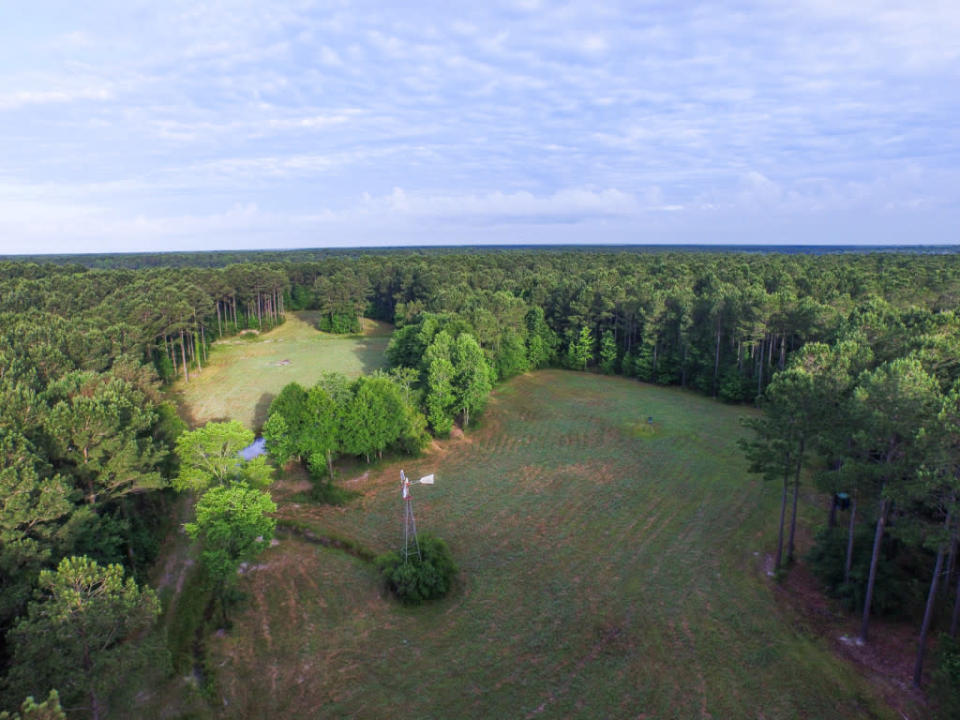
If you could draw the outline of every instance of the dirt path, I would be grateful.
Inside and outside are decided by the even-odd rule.
[[[171,529],[164,540],[152,573],[151,586],[162,596],[168,588],[171,592],[164,610],[166,618],[172,617],[186,578],[195,561],[191,553],[192,543],[182,526],[192,518],[193,502],[187,495],[180,495],[174,506],[176,524]]]

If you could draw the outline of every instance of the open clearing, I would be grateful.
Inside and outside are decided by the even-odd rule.
[[[323,534],[339,534],[379,553],[400,542],[399,468],[413,477],[436,471],[437,485],[414,488],[418,526],[446,538],[462,569],[459,585],[445,601],[407,610],[384,595],[373,568],[348,554],[287,536],[261,556],[241,582],[249,597],[230,633],[209,638],[209,666],[216,672],[217,706],[225,717],[614,718],[893,718],[868,682],[832,654],[826,642],[795,629],[795,616],[776,602],[772,586],[761,569],[775,529],[776,489],[749,475],[734,440],[742,433],[736,419],[749,410],[728,407],[686,392],[591,374],[548,371],[520,377],[495,391],[481,427],[461,439],[442,443],[422,458],[378,468],[346,483],[365,495],[344,509],[294,503],[295,478],[274,488],[281,515]]]
[[[306,386],[313,385],[324,372],[337,371],[353,378],[385,366],[384,354],[392,327],[365,318],[363,336],[338,336],[317,331],[313,324],[315,312],[288,313],[286,322],[274,330],[258,335],[233,336],[213,343],[209,365],[187,383],[181,379],[174,388],[186,419],[192,427],[213,420],[238,420],[251,429],[258,429],[266,418],[266,413],[273,398],[286,384],[296,381]]]

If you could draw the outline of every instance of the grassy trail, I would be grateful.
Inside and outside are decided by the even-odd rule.
[[[230,634],[210,640],[225,717],[392,717],[445,718],[453,717],[821,718],[892,718],[867,682],[832,654],[825,643],[792,628],[790,615],[779,609],[761,565],[774,528],[777,490],[748,475],[734,440],[742,434],[736,418],[746,413],[685,392],[588,374],[550,371],[523,376],[498,389],[480,427],[460,441],[447,442],[423,458],[379,468],[348,483],[366,494],[347,508],[318,507],[290,501],[291,485],[277,487],[281,516],[351,538],[380,553],[400,541],[399,468],[414,476],[436,471],[438,484],[414,490],[418,525],[447,539],[462,569],[459,588],[442,603],[406,610],[383,596],[372,567],[344,553],[288,538],[265,553],[243,582],[252,598]]]

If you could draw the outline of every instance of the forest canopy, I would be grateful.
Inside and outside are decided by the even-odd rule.
[[[288,311],[316,310],[325,332],[356,332],[365,316],[395,325],[387,353],[391,371],[341,387],[292,388],[276,402],[264,433],[278,439],[273,454],[279,462],[299,457],[318,475],[331,474],[338,453],[373,459],[388,448],[415,451],[424,443],[426,424],[438,435],[474,425],[494,384],[529,370],[551,366],[632,377],[651,383],[686,387],[725,402],[761,405],[766,414],[752,425],[757,438],[745,447],[757,472],[783,483],[784,509],[807,467],[828,494],[847,490],[879,539],[842,536],[834,527],[819,543],[834,591],[868,613],[874,592],[878,609],[923,605],[896,588],[929,583],[933,563],[956,565],[958,381],[960,377],[960,254],[790,254],[535,250],[488,251],[314,251],[65,257],[49,262],[4,262],[0,264],[0,633],[0,662],[6,676],[23,678],[21,630],[39,618],[35,596],[69,559],[143,587],[177,489],[202,489],[232,481],[234,448],[252,438],[240,428],[220,428],[232,437],[217,468],[199,470],[188,462],[198,436],[187,433],[165,390],[204,368],[214,340],[250,330],[265,331],[282,323]],[[910,555],[910,578],[879,577],[876,560],[889,518],[895,517],[898,535],[884,542],[885,557]],[[793,536],[782,518],[778,567],[793,557]],[[333,418],[329,431],[303,432],[303,418]],[[2,701],[12,711],[24,701],[19,681]],[[883,408],[902,407],[902,427],[884,421]],[[376,407],[400,418],[396,427],[382,425]],[[68,701],[76,682],[57,688]],[[257,486],[253,465],[244,483]],[[54,688],[29,688],[38,698]]]

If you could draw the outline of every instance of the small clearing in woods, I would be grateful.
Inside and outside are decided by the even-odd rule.
[[[355,556],[287,534],[257,560],[264,567],[241,580],[249,599],[229,633],[209,638],[209,666],[215,673],[218,715],[225,717],[395,717],[400,706],[408,717],[894,718],[880,691],[834,653],[830,642],[807,630],[800,614],[776,600],[779,591],[758,566],[772,544],[779,490],[748,474],[736,441],[743,431],[736,420],[751,410],[725,406],[687,392],[583,373],[545,371],[519,377],[494,392],[488,412],[465,437],[444,441],[423,457],[348,473],[363,496],[345,507],[323,507],[296,499],[304,479],[281,480],[273,491],[281,517],[321,537],[340,537],[378,554],[400,543],[399,469],[413,477],[436,472],[436,485],[414,488],[418,526],[447,540],[462,570],[457,588],[445,601],[414,609],[402,608],[384,594],[373,568]],[[656,431],[646,436],[635,432],[653,415]]]
[[[270,402],[287,383],[296,382],[309,386],[314,384],[324,372],[340,372],[352,378],[386,366],[384,354],[392,326],[365,318],[363,335],[341,336],[321,332],[315,329],[316,312],[288,313],[284,324],[268,332],[256,333],[254,337],[228,337],[213,344],[208,364],[187,382],[181,378],[174,389],[186,420],[193,427],[212,420],[238,420],[251,429],[259,429],[265,419]]]

